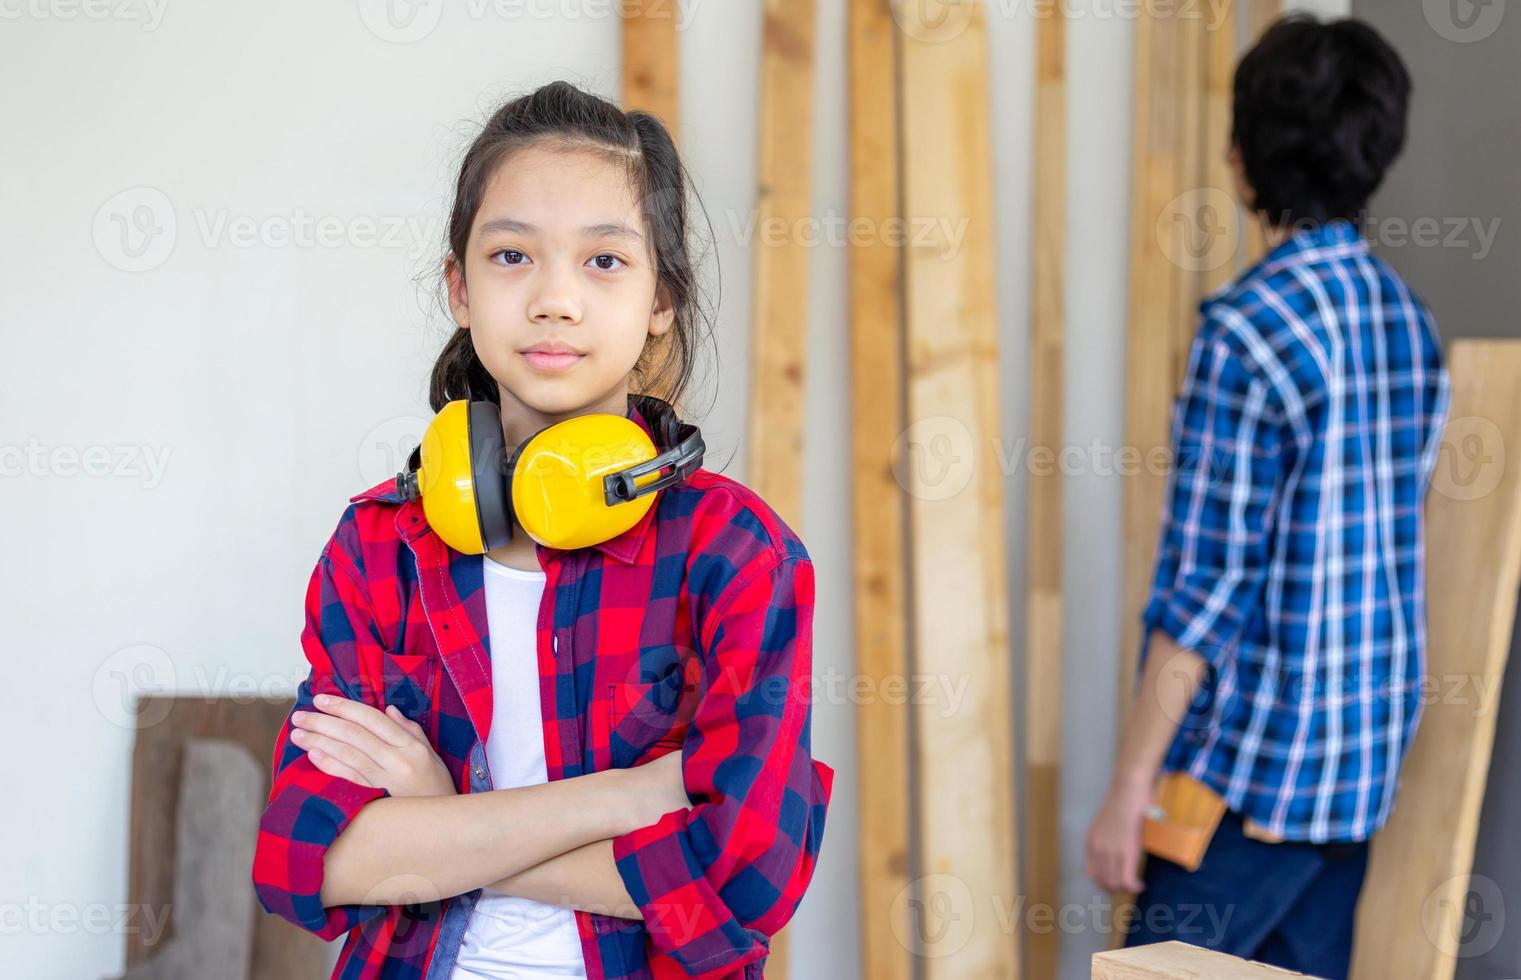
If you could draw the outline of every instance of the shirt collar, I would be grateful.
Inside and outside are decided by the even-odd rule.
[[[395,525],[402,537],[409,541],[432,530],[426,522],[420,500],[406,501],[402,496],[391,479],[349,498],[350,502],[375,501],[399,505]],[[656,491],[656,499],[638,522],[621,534],[591,546],[597,550],[626,564],[634,563],[654,522],[659,496],[664,491]],[[625,417],[630,418],[660,447],[651,423],[635,404],[635,396],[630,396]],[[563,554],[564,550],[536,544],[536,550],[547,560]]]
[[[1348,249],[1367,250],[1367,245],[1357,225],[1345,218],[1336,218],[1329,221],[1295,229],[1291,235],[1272,249],[1263,260],[1264,264],[1275,262],[1318,250],[1329,249]]]

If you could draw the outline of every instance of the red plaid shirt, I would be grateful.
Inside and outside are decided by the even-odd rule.
[[[549,780],[638,764],[679,745],[691,807],[612,840],[616,867],[644,921],[576,911],[588,978],[760,978],[770,940],[799,904],[817,861],[834,772],[809,754],[813,565],[798,537],[754,492],[723,476],[699,469],[685,484],[663,490],[640,524],[599,546],[566,551],[536,547],[546,578],[537,631],[544,746]],[[390,480],[352,498],[310,579],[301,643],[311,667],[292,708],[310,710],[316,693],[338,694],[379,707],[392,703],[423,726],[462,794],[493,789],[484,748],[493,709],[483,558],[454,552],[431,531],[418,502],[402,502]],[[333,977],[449,977],[479,888],[438,902],[323,907],[319,898],[325,851],[365,804],[390,793],[322,773],[291,740],[288,718],[273,747],[273,786],[260,825],[252,878],[261,906],[328,940],[347,933]],[[649,433],[651,426],[632,404],[628,414]]]

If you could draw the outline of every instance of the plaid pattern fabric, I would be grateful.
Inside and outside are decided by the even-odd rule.
[[[750,489],[701,469],[683,484],[659,492],[650,512],[630,530],[595,547],[565,551],[538,546],[546,580],[537,633],[548,779],[553,780],[644,762],[675,748],[683,751],[685,780],[692,807],[613,840],[616,867],[645,921],[575,912],[589,978],[760,978],[771,936],[791,917],[809,883],[820,847],[834,770],[810,756],[813,565],[798,537]],[[292,708],[310,710],[314,694],[331,693],[400,710],[423,726],[462,794],[493,789],[484,747],[493,708],[483,557],[458,554],[432,533],[417,502],[403,502],[388,481],[352,498],[311,577],[301,642],[311,667]],[[328,940],[347,933],[333,976],[347,978],[449,977],[478,889],[436,903],[322,907],[319,897],[325,851],[364,805],[389,793],[322,774],[290,739],[288,718],[273,747],[273,787],[261,821],[252,878],[261,906]],[[652,425],[632,402],[628,414],[648,433]]]
[[[1338,221],[1294,234],[1232,284],[1207,298],[1171,425],[1176,465],[1169,477],[1152,592],[1142,615],[1144,636],[1158,628],[1207,660],[1206,678],[1165,758],[1164,771],[1186,771],[1222,793],[1228,806],[1288,840],[1363,840],[1383,825],[1392,807],[1399,768],[1419,720],[1426,630],[1422,501],[1434,467],[1449,401],[1449,384],[1431,314],[1349,223]]]

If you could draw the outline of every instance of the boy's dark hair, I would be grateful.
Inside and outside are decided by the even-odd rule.
[[[703,327],[711,330],[689,246],[687,192],[690,182],[668,130],[655,115],[642,111],[624,111],[614,103],[563,81],[555,81],[501,105],[489,118],[462,158],[447,233],[447,250],[463,265],[471,229],[495,169],[513,152],[540,142],[599,152],[626,166],[632,189],[640,201],[657,269],[657,285],[667,289],[675,312],[672,330],[661,338],[649,338],[631,379],[630,393],[655,395],[675,405],[694,375]],[[453,329],[432,370],[428,397],[434,412],[456,398],[499,401],[497,384],[475,353],[471,331]],[[447,309],[447,278],[441,275],[441,287]]]
[[[1356,220],[1404,145],[1411,79],[1395,50],[1369,25],[1351,18],[1323,24],[1307,14],[1294,14],[1273,24],[1240,62],[1234,78],[1232,140],[1240,152],[1247,182],[1255,196],[1253,206],[1273,224],[1322,223],[1338,217]]]

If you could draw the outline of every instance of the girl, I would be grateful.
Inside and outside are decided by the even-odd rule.
[[[262,906],[327,940],[346,933],[334,977],[760,977],[770,938],[796,910],[817,859],[834,771],[809,756],[813,564],[795,533],[748,488],[700,468],[683,483],[659,491],[649,512],[628,531],[593,546],[564,551],[535,543],[517,524],[510,544],[470,556],[446,546],[391,480],[351,498],[309,581],[302,645],[312,668],[274,747],[272,791],[262,818],[252,878]],[[664,450],[697,351],[698,301],[687,246],[684,169],[661,122],[558,82],[501,106],[466,153],[458,177],[443,275],[456,330],[434,366],[429,395],[434,411],[460,398],[495,402],[508,448],[554,422],[593,412],[628,416]]]

